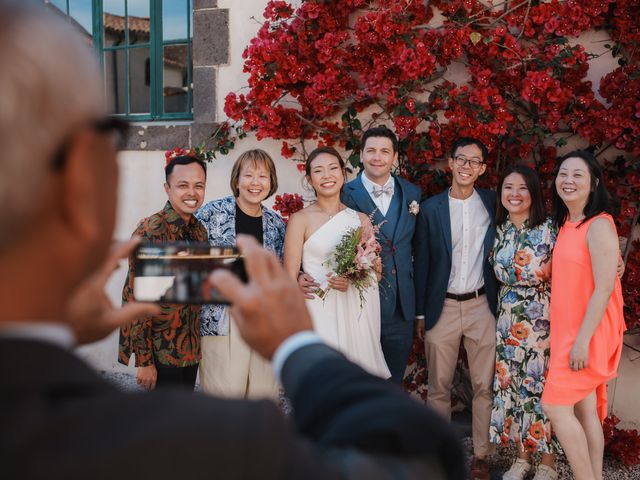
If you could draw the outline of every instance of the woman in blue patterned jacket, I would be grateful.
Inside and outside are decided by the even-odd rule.
[[[232,167],[230,185],[233,195],[209,202],[198,211],[196,216],[207,229],[209,242],[216,245],[235,245],[237,232],[252,235],[267,249],[272,251],[282,258],[285,229],[284,222],[277,213],[263,206],[262,202],[276,191],[278,184],[274,162],[267,153],[259,149],[243,152]],[[238,334],[226,308],[222,305],[205,305],[201,312],[202,356],[200,367],[200,381],[203,391],[221,396],[239,398],[277,398],[278,388],[269,364],[256,353],[250,350]]]

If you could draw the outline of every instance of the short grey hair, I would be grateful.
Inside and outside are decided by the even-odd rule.
[[[0,249],[18,237],[42,206],[41,193],[44,182],[51,173],[50,167],[54,154],[72,134],[75,129],[82,127],[84,123],[104,115],[102,80],[95,56],[88,40],[60,16],[47,11],[43,5],[32,1],[21,2],[2,0],[0,4],[0,125]]]

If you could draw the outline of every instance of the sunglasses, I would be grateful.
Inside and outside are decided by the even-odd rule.
[[[128,121],[114,117],[104,117],[106,118],[90,121],[86,127],[98,133],[108,135],[112,137],[115,146],[118,150],[122,150],[125,146],[130,125]],[[63,143],[52,158],[51,167],[53,171],[58,172],[64,168],[68,151],[73,139],[72,133]]]

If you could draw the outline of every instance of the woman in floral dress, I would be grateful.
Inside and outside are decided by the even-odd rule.
[[[503,480],[521,480],[532,470],[531,457],[532,452],[542,452],[542,460],[533,479],[556,479],[555,458],[559,445],[551,433],[551,427],[542,410],[540,403],[549,362],[550,346],[549,334],[550,330],[549,314],[550,296],[551,253],[556,241],[556,232],[550,219],[546,218],[538,175],[534,170],[523,165],[513,165],[505,171],[498,185],[501,200],[498,204],[496,219],[497,231],[491,261],[501,286],[498,299],[496,362],[496,374],[494,382],[494,399],[489,437],[493,443],[506,444],[513,442],[518,446],[518,458],[503,476]]]

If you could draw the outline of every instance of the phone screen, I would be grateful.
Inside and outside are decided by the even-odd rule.
[[[211,246],[207,244],[181,243],[166,243],[164,244],[141,244],[134,253],[134,296],[137,301],[164,303],[195,304],[225,304],[229,303],[219,291],[211,286],[208,279],[210,274],[217,268],[226,268],[238,276],[243,282],[247,281],[243,259],[236,247]]]

